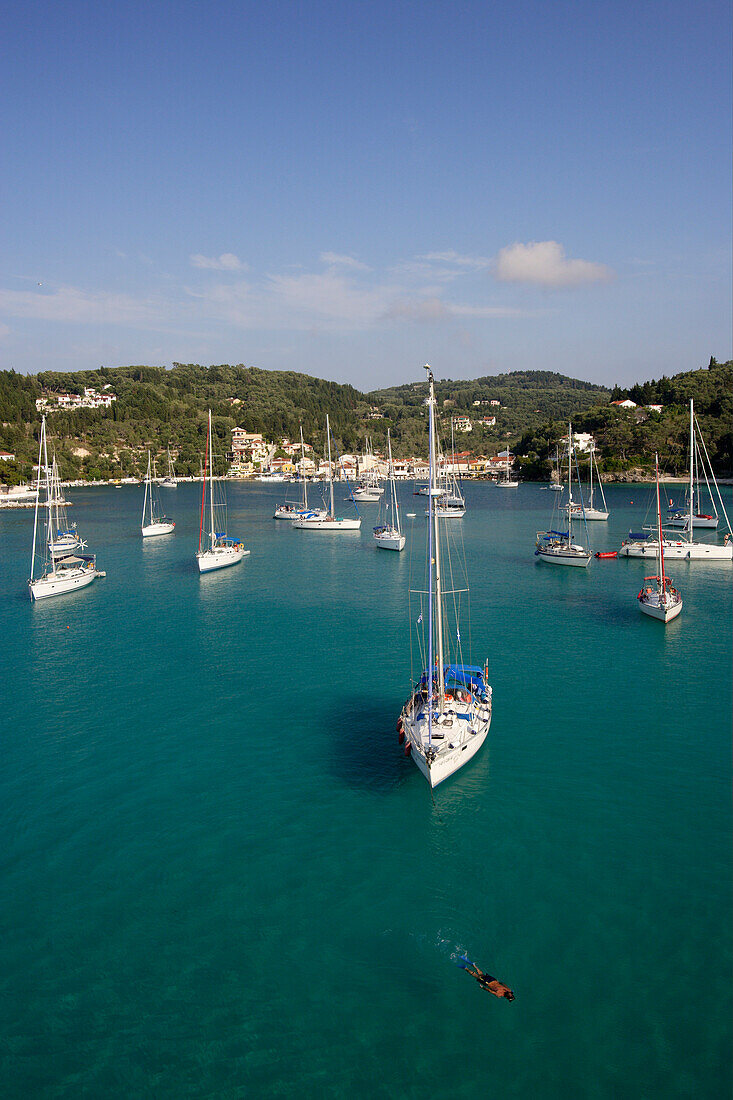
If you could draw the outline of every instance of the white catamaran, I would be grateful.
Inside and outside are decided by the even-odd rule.
[[[145,489],[141,523],[142,538],[168,534],[173,532],[175,528],[175,522],[161,513],[160,503],[157,497],[156,486],[155,467],[153,462],[151,468],[151,454],[148,450],[148,463],[145,481]]]
[[[200,574],[237,564],[246,555],[250,553],[240,540],[229,537],[226,531],[226,503],[223,483],[213,477],[214,457],[212,447],[211,409],[208,413],[208,429],[202,490],[199,540],[196,558]],[[207,484],[208,486],[208,508],[207,505]]]
[[[700,446],[707,462],[712,485],[717,495],[719,507],[727,528],[724,544],[694,541],[695,511],[695,459],[696,451],[694,405],[690,400],[690,451],[689,484],[687,500],[688,513],[684,530],[678,535],[662,534],[664,555],[668,558],[708,561],[733,561],[733,540],[730,523],[717,482],[713,473],[706,447],[697,427]],[[658,552],[659,531],[649,532],[645,529],[641,534],[631,532],[618,551],[619,556],[657,558]]]
[[[378,547],[396,551],[400,551],[404,548],[406,539],[401,530],[400,516],[392,458],[390,429],[387,434],[389,459],[388,492],[384,499],[384,522],[380,525],[374,527],[374,538]],[[383,508],[380,503],[380,515]]]
[[[566,515],[567,531],[550,530],[537,533],[535,555],[541,560],[560,565],[582,567],[587,567],[591,558],[591,551],[573,541],[573,522],[574,508],[572,492],[573,458],[572,426],[569,424],[568,445],[568,499],[565,505],[559,504],[557,511]]]
[[[48,462],[46,426],[45,416],[42,420],[39,448],[32,554],[30,576],[28,583],[30,598],[34,601],[71,592],[90,585],[97,578],[95,556],[77,553],[86,546],[78,535],[75,524],[71,529],[67,521],[61,494],[59,473],[55,455],[51,467]],[[40,525],[44,528],[43,547],[43,567],[40,575],[36,577],[36,544],[39,525],[39,507],[43,507],[45,516]],[[41,501],[42,487],[45,494],[45,500]]]
[[[655,454],[657,522],[658,541],[657,546],[658,575],[644,578],[644,583],[637,597],[641,612],[660,621],[666,623],[677,617],[682,609],[682,596],[672,585],[670,578],[665,575],[664,558],[664,543],[662,532],[658,456]]]
[[[358,514],[358,508],[356,518],[336,518],[334,508],[333,479],[331,448],[331,439],[329,418],[327,414],[326,421],[326,432],[328,452],[329,507],[327,513],[310,514],[302,516],[294,520],[293,527],[297,529],[314,530],[330,533],[359,530],[361,526],[361,518]]]
[[[417,620],[419,651],[426,665],[401,713],[398,724],[400,742],[405,742],[405,753],[411,756],[433,788],[460,769],[478,752],[488,733],[492,714],[492,688],[486,683],[487,670],[457,662],[463,658],[458,617],[461,596],[468,594],[468,587],[443,589],[441,569],[446,530],[434,505],[432,490],[436,481],[435,395],[432,371],[427,367],[428,374],[429,492],[430,500],[427,547],[427,589],[412,592],[420,597],[420,613]],[[455,627],[455,663],[446,663],[445,650],[452,647],[446,636],[449,619]],[[448,557],[448,576],[454,577],[453,562]],[[450,611],[445,599],[453,595],[453,607]]]

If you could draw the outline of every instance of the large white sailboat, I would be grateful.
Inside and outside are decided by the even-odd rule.
[[[574,507],[573,514],[577,517],[583,517],[587,520],[598,521],[608,521],[609,513],[606,502],[597,462],[595,458],[595,444],[591,440],[589,458],[589,492],[587,504],[577,503]],[[594,464],[596,471],[596,479],[602,503],[602,508],[594,507],[594,493],[593,470]]]
[[[437,463],[437,484],[441,492],[436,498],[434,506],[440,518],[449,519],[462,519],[466,510],[465,500],[457,477],[454,471],[455,459],[454,419],[451,418],[451,468],[449,473],[447,460],[445,456],[440,454],[439,440],[436,429]]]
[[[227,535],[226,503],[223,483],[214,477],[214,457],[212,447],[212,434],[211,409],[208,413],[208,429],[202,489],[199,542],[196,557],[200,573],[209,572],[237,564],[242,558],[250,553],[239,539],[232,538]],[[207,504],[207,485],[208,487],[208,507]]]
[[[175,528],[175,522],[161,513],[160,503],[157,499],[155,469],[153,462],[151,466],[151,454],[148,450],[148,462],[145,480],[145,489],[141,523],[142,538],[168,534],[173,532]]]
[[[427,547],[427,589],[412,592],[420,598],[420,613],[417,620],[419,652],[426,664],[402,710],[398,723],[399,739],[433,788],[460,769],[478,752],[488,733],[492,714],[492,691],[486,680],[487,670],[463,663],[458,614],[462,596],[467,595],[468,587],[445,589],[442,582],[442,545],[445,540],[446,530],[435,507],[432,492],[437,477],[436,464],[435,397],[432,371],[427,367],[429,388],[428,409],[429,457],[430,470],[428,492],[430,500]],[[455,653],[454,663],[446,662],[446,649]],[[447,630],[455,626],[455,641],[447,639]],[[453,599],[452,610],[446,602],[450,595]],[[451,561],[449,576],[454,575]]]
[[[62,500],[58,467],[54,456],[51,467],[48,462],[46,426],[45,416],[42,420],[39,448],[32,554],[30,576],[28,583],[30,598],[34,601],[68,593],[87,586],[98,577],[95,556],[78,553],[86,546],[78,535],[75,527],[69,528]],[[41,525],[43,529],[43,556],[36,554],[40,506],[45,510]],[[40,575],[36,576],[36,557],[43,561]],[[42,490],[46,498],[41,500]]]
[[[330,424],[328,414],[326,420],[326,431],[328,455],[329,507],[326,513],[304,515],[294,520],[293,527],[297,529],[314,530],[329,533],[336,533],[340,531],[352,531],[359,530],[361,526],[361,518],[358,514],[358,508],[356,518],[344,518],[335,516],[334,503]]]
[[[535,555],[541,560],[554,564],[568,566],[587,567],[591,558],[591,551],[580,544],[574,542],[573,529],[574,506],[572,492],[573,464],[574,449],[572,439],[572,426],[569,424],[568,443],[568,499],[565,505],[560,504],[557,510],[558,514],[566,513],[567,531],[551,529],[547,531],[537,533]]]
[[[637,598],[641,612],[660,621],[666,623],[677,617],[682,609],[682,596],[673,586],[669,577],[665,575],[664,556],[664,543],[662,532],[658,456],[655,454],[657,521],[658,540],[657,545],[658,572],[656,576],[646,577]]]
[[[660,536],[663,541],[663,550],[666,558],[685,559],[691,561],[733,561],[733,537],[730,523],[717,482],[713,473],[702,436],[698,434],[703,452],[708,463],[710,476],[727,529],[723,544],[694,541],[695,499],[695,459],[696,451],[694,405],[690,400],[690,451],[689,484],[687,500],[688,515],[685,527],[679,536],[673,537],[668,534],[656,532],[630,533],[629,538],[623,542],[618,556],[656,558],[659,550],[658,544]]]
[[[300,474],[301,500],[294,503],[287,501],[277,506],[274,513],[274,519],[292,521],[309,516],[324,516],[328,513],[323,509],[308,508],[307,477],[305,471],[305,452],[302,425],[300,427],[301,451]]]
[[[373,529],[375,542],[379,548],[400,551],[404,548],[406,540],[401,528],[399,505],[397,495],[392,457],[390,429],[387,434],[389,462],[388,485],[388,492],[384,499],[384,521]],[[380,504],[380,515],[383,507]]]

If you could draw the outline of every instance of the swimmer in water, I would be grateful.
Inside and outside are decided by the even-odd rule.
[[[481,988],[491,993],[498,998],[505,998],[512,1002],[515,998],[514,992],[506,985],[486,972],[482,972],[475,964],[467,960],[467,965],[463,964],[463,968],[476,979]]]

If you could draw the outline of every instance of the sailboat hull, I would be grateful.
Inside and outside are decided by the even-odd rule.
[[[377,546],[383,549],[396,551],[400,551],[404,548],[406,540],[405,535],[399,534],[375,534],[374,538]]]
[[[591,554],[585,551],[581,552],[570,550],[552,550],[538,549],[537,554],[538,558],[549,563],[557,565],[580,567],[587,567],[591,558]]]
[[[196,555],[199,570],[202,574],[235,565],[251,552],[241,546],[237,547],[218,547],[211,550],[201,552]]]
[[[55,573],[49,573],[35,581],[29,582],[29,597],[34,601],[61,595],[76,591],[89,585],[97,578],[97,573],[94,564],[75,570],[65,570]]]
[[[657,594],[652,594],[647,600],[639,600],[639,608],[641,612],[650,617],[666,623],[677,617],[681,612],[683,603],[682,599],[673,603],[666,601],[659,601]]]
[[[709,516],[695,515],[692,522],[693,528],[717,529],[719,520],[716,516]],[[689,519],[688,514],[684,514],[667,519],[665,526],[676,528],[687,528]]]
[[[142,527],[141,529],[142,537],[144,538],[161,535],[165,535],[173,532],[176,524],[171,520],[170,522],[155,522]]]
[[[490,716],[479,730],[446,754],[437,756],[430,765],[421,751],[413,747],[411,754],[418,768],[430,784],[431,788],[435,788],[466,765],[478,752],[482,746],[488,734],[491,722]]]
[[[573,515],[573,519],[581,519],[584,517],[588,521],[607,521],[610,513],[598,509],[590,508],[586,508],[584,513],[580,510],[576,512],[574,510]]]
[[[708,560],[733,561],[733,542],[723,545],[681,542],[677,544],[663,546],[665,559],[687,560]],[[622,546],[619,552],[619,556],[632,557],[657,558],[657,544],[647,545],[630,543]]]
[[[332,519],[329,517],[306,517],[295,521],[292,526],[298,529],[319,531],[327,533],[337,533],[343,531],[356,531],[360,529],[361,525],[361,519],[337,518]]]

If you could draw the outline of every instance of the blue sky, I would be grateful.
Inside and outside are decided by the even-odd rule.
[[[421,364],[430,360],[439,377],[465,378],[515,369],[548,369],[607,384],[626,384],[731,357],[731,16],[728,2],[399,2],[339,2],[35,3],[6,8],[0,55],[2,141],[0,289],[0,365],[25,372],[143,363],[235,363],[301,371],[368,389],[421,377]]]

